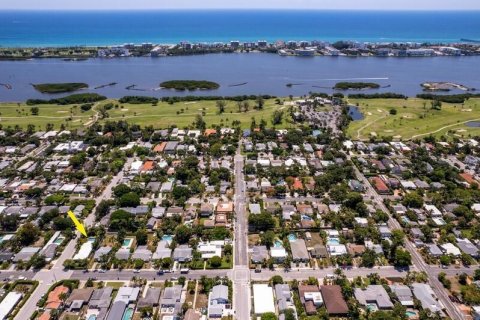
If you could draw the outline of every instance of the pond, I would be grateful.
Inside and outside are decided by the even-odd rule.
[[[348,113],[350,117],[351,117],[353,121],[356,121],[364,119],[364,116],[361,112],[358,107],[349,105],[351,106],[348,106]]]
[[[467,127],[473,127],[477,128],[480,127],[480,121],[469,121],[465,123]]]

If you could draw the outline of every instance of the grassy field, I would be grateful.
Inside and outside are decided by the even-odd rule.
[[[349,127],[347,133],[352,139],[361,139],[365,140],[374,135],[381,137],[391,136],[405,140],[422,137],[430,134],[437,136],[446,135],[450,137],[466,137],[470,135],[480,135],[480,128],[467,127],[464,122],[474,120],[480,120],[480,99],[471,99],[466,101],[464,105],[442,103],[441,110],[433,110],[429,101],[411,98],[407,100],[399,99],[352,99],[348,102],[353,105],[358,105],[364,116],[363,120],[352,122]],[[396,110],[396,114],[389,114],[392,109]]]
[[[0,103],[0,124],[3,128],[19,126],[25,130],[29,124],[35,125],[36,131],[45,130],[48,123],[53,124],[55,129],[59,129],[62,123],[69,129],[82,127],[90,120],[94,113],[92,110],[86,112],[82,112],[79,106],[75,107],[73,105],[69,106],[49,105],[38,105],[39,111],[38,116],[33,116],[31,113],[31,107],[24,104],[10,103]]]
[[[275,104],[274,98],[266,101],[263,110],[254,110],[255,101],[250,101],[250,108],[248,112],[238,112],[236,102],[228,101],[224,113],[220,115],[214,101],[180,102],[171,105],[160,101],[156,107],[149,104],[121,104],[114,100],[108,100],[97,103],[90,111],[82,112],[79,105],[38,105],[39,113],[36,117],[31,115],[30,106],[14,103],[0,103],[0,123],[4,128],[18,125],[25,129],[30,124],[34,124],[37,130],[45,130],[47,124],[51,123],[57,131],[63,123],[67,129],[80,128],[90,124],[96,109],[108,103],[112,103],[119,106],[108,111],[109,118],[100,121],[116,121],[123,120],[143,126],[152,125],[155,129],[165,128],[175,125],[180,128],[189,127],[195,120],[196,115],[201,113],[208,127],[218,124],[229,127],[234,120],[241,121],[241,128],[249,128],[253,117],[258,124],[262,118],[267,122],[267,126],[271,127],[272,114],[276,110],[285,110],[282,124],[275,126],[279,128],[286,128],[294,126],[287,114],[288,107]]]

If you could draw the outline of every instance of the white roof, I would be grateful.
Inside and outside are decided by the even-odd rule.
[[[442,216],[442,214],[440,210],[434,205],[431,205],[425,204],[424,207],[425,210],[430,213],[430,215],[434,217],[438,217]]]
[[[7,318],[7,317],[11,312],[22,297],[22,294],[14,291],[10,291],[0,304],[0,319],[3,320]]]
[[[446,243],[439,246],[444,250],[446,254],[450,254],[456,256],[460,256],[461,254],[461,253],[460,249],[455,246],[451,243]]]
[[[91,252],[93,248],[92,242],[88,241],[81,245],[81,247],[78,252],[73,258],[73,260],[80,260],[88,258],[88,257]]]
[[[254,313],[258,315],[270,312],[275,313],[275,309],[273,295],[273,289],[266,284],[253,284],[254,304]]]

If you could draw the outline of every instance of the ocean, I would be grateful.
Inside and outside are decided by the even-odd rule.
[[[283,40],[321,40],[325,41],[350,40],[374,42],[408,41],[421,42],[457,42],[463,39],[480,40],[480,11],[435,11],[415,11],[411,12],[373,11],[262,10],[166,10],[161,11],[0,11],[0,47],[113,45],[117,44],[150,42],[154,43],[205,42],[253,41],[264,40],[270,41]]]

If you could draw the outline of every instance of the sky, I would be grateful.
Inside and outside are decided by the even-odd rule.
[[[345,10],[480,10],[480,0],[172,0],[83,0],[79,1],[65,0],[16,0],[12,1],[0,0],[0,10],[5,9],[40,10],[61,10],[68,9],[75,10],[79,9],[86,10],[98,10],[165,9],[274,9],[322,9]]]

